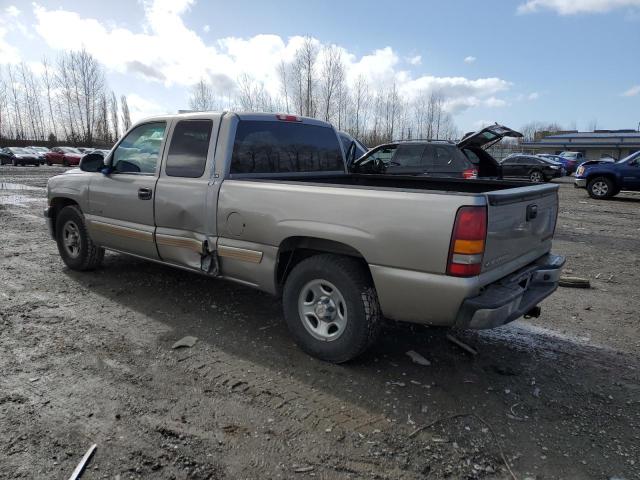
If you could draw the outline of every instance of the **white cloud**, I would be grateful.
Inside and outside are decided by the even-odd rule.
[[[541,95],[537,92],[532,92],[527,96],[528,100],[532,100],[530,101],[537,100],[540,96]]]
[[[551,10],[561,15],[570,15],[584,13],[603,13],[622,8],[635,8],[640,7],[640,0],[528,0],[517,8],[519,14],[534,13],[543,10]]]
[[[261,83],[270,94],[277,95],[281,87],[276,68],[281,61],[290,62],[305,39],[300,36],[285,38],[272,34],[261,34],[247,38],[229,37],[207,42],[184,23],[182,15],[190,8],[194,0],[147,0],[142,3],[144,18],[141,30],[133,31],[98,19],[83,17],[75,12],[61,9],[53,10],[34,4],[35,30],[51,48],[57,50],[76,49],[81,45],[110,70],[142,77],[149,81],[163,83],[166,87],[192,85],[202,78],[209,78],[223,95],[232,93],[236,79],[245,72]],[[504,101],[494,96],[510,88],[510,82],[497,78],[480,78],[420,76],[415,78],[410,72],[400,68],[400,57],[389,45],[359,57],[340,46],[346,68],[347,83],[353,84],[361,74],[374,87],[383,87],[395,82],[402,93],[411,96],[420,92],[439,91],[447,98],[447,106],[452,112],[475,106],[501,106]],[[158,108],[153,108],[134,97],[138,105],[140,114],[157,113]],[[406,60],[413,65],[418,65],[422,58],[418,55]],[[60,35],[60,31],[73,31],[74,35]],[[320,40],[312,39],[317,46],[321,46]]]
[[[468,56],[464,58],[464,62],[468,64],[474,63],[477,60],[475,56]]]
[[[203,30],[206,33],[210,32],[210,25],[206,24],[208,25],[204,25]]]
[[[16,6],[12,5],[9,6],[5,8],[5,13],[9,16],[14,18],[19,16],[21,12],[20,11]]]
[[[622,94],[623,96],[630,97],[638,96],[640,93],[640,85],[635,85],[637,86],[634,86],[629,89]]]
[[[416,66],[421,64],[422,63],[422,59],[421,55],[415,55],[417,56],[409,57],[406,59],[409,64]]]
[[[158,104],[150,100],[146,99],[135,93],[131,93],[127,95],[127,104],[129,108],[131,119],[134,123],[144,118],[156,115],[170,113],[169,110]]]

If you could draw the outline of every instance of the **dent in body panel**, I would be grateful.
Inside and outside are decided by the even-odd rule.
[[[80,174],[63,174],[50,178],[47,184],[48,198],[49,205],[54,198],[67,198],[76,202],[83,212],[87,212],[89,207],[89,192],[91,179],[96,174],[86,173]]]

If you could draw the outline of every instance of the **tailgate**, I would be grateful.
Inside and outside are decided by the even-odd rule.
[[[513,268],[518,268],[527,264],[546,253],[550,250],[558,212],[558,185],[546,184],[509,189],[487,193],[488,216],[487,223],[487,236],[482,271],[485,272],[510,263]]]

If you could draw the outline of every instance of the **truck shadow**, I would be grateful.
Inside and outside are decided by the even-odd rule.
[[[104,268],[90,274],[67,271],[69,278],[97,294],[169,327],[172,331],[161,339],[168,352],[174,341],[186,335],[193,335],[212,349],[251,364],[277,372],[284,370],[297,382],[337,399],[344,405],[353,406],[411,429],[441,417],[464,412],[478,412],[503,434],[506,448],[528,452],[526,456],[542,455],[540,438],[552,431],[563,444],[563,452],[575,459],[591,444],[593,432],[602,431],[602,414],[607,416],[607,436],[634,443],[629,422],[640,413],[637,402],[631,406],[627,402],[640,395],[640,362],[634,357],[578,344],[572,340],[512,326],[488,332],[464,332],[456,334],[479,351],[475,357],[446,340],[447,330],[403,325],[390,325],[376,346],[361,357],[345,365],[330,365],[309,357],[294,345],[282,318],[280,302],[271,296],[234,284],[111,253],[106,259]],[[606,465],[605,454],[614,455],[613,446],[590,450],[596,462]],[[428,366],[413,364],[406,351],[417,351],[432,363]],[[571,439],[563,440],[569,430],[575,434]],[[611,386],[611,376],[615,372],[617,384]],[[563,432],[556,431],[561,423]]]

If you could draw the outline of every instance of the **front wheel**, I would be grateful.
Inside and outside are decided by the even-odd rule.
[[[63,159],[62,161],[62,165],[65,167],[68,167],[69,165],[69,161],[68,163],[67,159]]]
[[[591,180],[590,180],[587,186],[587,191],[591,197],[597,199],[601,199],[608,198],[616,194],[615,187],[613,183],[609,178],[603,177],[597,177]]]
[[[83,214],[77,206],[67,206],[61,210],[56,219],[56,237],[59,253],[64,262],[70,269],[81,271],[91,270],[97,268],[101,263],[105,253],[104,249],[95,245],[88,233],[85,223]]]
[[[334,363],[347,362],[364,352],[378,337],[382,321],[377,295],[368,271],[365,265],[353,258],[327,254],[322,254],[307,258],[295,266],[286,280],[283,295],[284,316],[288,327],[299,346],[307,353],[322,360]]]
[[[18,166],[18,161],[15,159],[13,159],[11,163],[12,163],[12,166]]]
[[[541,171],[535,170],[530,173],[529,178],[531,182],[536,183],[540,183],[544,182],[544,176]]]

